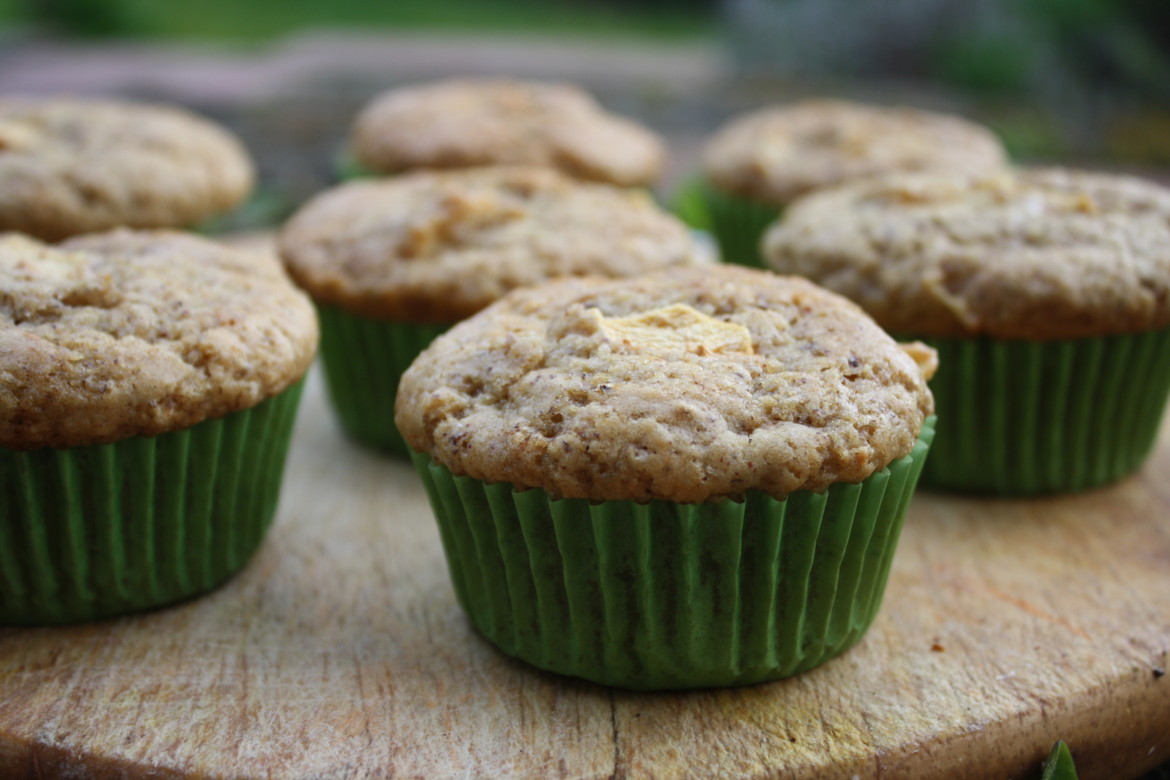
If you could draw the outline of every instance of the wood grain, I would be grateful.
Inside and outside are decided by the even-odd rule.
[[[796,679],[745,688],[691,693],[633,694],[542,673],[504,657],[474,635],[455,602],[422,488],[406,465],[353,447],[335,430],[316,377],[306,393],[278,521],[257,557],[240,576],[209,597],[152,614],[72,628],[0,629],[0,775],[42,777],[641,777],[687,776],[917,778],[999,778],[1037,775],[1043,757],[1058,738],[1069,740],[1083,778],[1132,776],[1170,758],[1170,679],[1162,676],[1170,649],[1170,427],[1144,472],[1110,488],[1064,498],[1024,501],[987,501],[920,494],[912,505],[881,615],[863,642],[837,659]]]

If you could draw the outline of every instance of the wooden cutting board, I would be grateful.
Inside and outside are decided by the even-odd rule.
[[[687,776],[917,778],[996,778],[1036,776],[1046,751],[1060,738],[1070,741],[1082,778],[1130,776],[1170,758],[1170,606],[1170,427],[1143,473],[1107,489],[1045,501],[986,501],[919,494],[912,505],[882,612],[866,639],[843,656],[798,678],[746,688],[689,693],[634,694],[543,673],[502,656],[474,634],[456,604],[423,492],[408,466],[352,446],[336,432],[315,377],[306,395],[277,522],[261,551],[241,575],[209,597],[153,614],[72,628],[0,629],[0,775],[107,777],[667,777]]]

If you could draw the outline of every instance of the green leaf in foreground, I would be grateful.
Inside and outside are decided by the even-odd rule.
[[[1042,780],[1077,780],[1077,776],[1074,763],[1070,752],[1065,742],[1057,741],[1043,767]]]

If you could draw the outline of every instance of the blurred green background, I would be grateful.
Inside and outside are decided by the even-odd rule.
[[[0,68],[7,67],[4,53],[42,50],[58,69],[80,50],[92,65],[95,50],[111,60],[142,49],[208,50],[229,58],[251,56],[233,71],[207,76],[194,67],[187,83],[201,81],[209,87],[200,94],[172,94],[155,80],[122,78],[111,89],[129,96],[185,102],[239,131],[258,158],[265,181],[253,203],[225,227],[276,222],[314,191],[329,184],[349,117],[378,90],[411,81],[454,74],[369,65],[367,76],[322,72],[318,83],[275,87],[261,97],[245,95],[249,70],[263,69],[312,36],[388,36],[387,47],[418,39],[462,49],[462,39],[572,41],[581,62],[580,42],[596,44],[598,61],[617,51],[627,58],[626,72],[613,65],[606,77],[580,79],[610,107],[656,127],[673,145],[668,185],[694,166],[702,141],[730,116],[763,104],[820,95],[914,105],[965,114],[997,130],[1017,160],[1110,167],[1170,180],[1170,0],[629,0],[397,0],[375,3],[358,0],[202,0],[182,3],[151,0],[0,0]],[[671,50],[679,62],[704,62],[678,75],[645,73],[632,54]],[[346,47],[335,43],[310,55],[325,63]],[[83,72],[79,91],[107,91]],[[519,76],[544,76],[531,56]],[[507,72],[509,59],[492,54],[495,72]],[[73,87],[63,75],[50,88]],[[552,77],[577,79],[563,68]]]
[[[708,42],[720,47],[735,73],[827,83],[861,80],[954,91],[1001,134],[1018,155],[1040,158],[1078,157],[1141,165],[1170,165],[1170,2],[1163,0],[739,0],[396,0],[377,4],[360,0],[203,0],[185,3],[150,0],[0,0],[0,27],[84,40],[132,39],[258,47],[311,28],[412,31],[428,30],[584,37],[662,42]]]
[[[705,0],[634,0],[630,2],[610,2],[519,0],[398,0],[377,3],[360,0],[251,0],[203,0],[183,3],[152,0],[0,0],[0,7],[10,15],[43,24],[65,34],[84,36],[143,36],[170,39],[211,39],[241,43],[264,41],[310,26],[411,29],[426,28],[485,31],[526,31],[610,35],[639,35],[651,37],[694,36],[705,34],[716,3]]]

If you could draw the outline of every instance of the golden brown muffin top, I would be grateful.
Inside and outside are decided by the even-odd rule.
[[[889,108],[832,100],[813,100],[764,109],[730,121],[707,145],[704,155],[704,171],[715,186],[732,194],[783,205],[808,192],[857,178],[890,172],[935,169],[976,172],[1002,167],[1007,159],[1000,141],[986,128],[957,117],[908,108]]]
[[[892,176],[857,183],[811,195],[791,207],[783,220],[766,234],[763,253],[771,268],[805,276],[858,302],[887,330],[905,335],[972,336],[1040,340],[1082,338],[1142,331],[1170,325],[1170,189],[1130,177],[1065,170],[1028,170],[983,177],[940,173]]]
[[[701,502],[761,490],[779,499],[796,490],[820,491],[837,482],[858,482],[910,452],[934,403],[925,381],[934,370],[936,354],[919,343],[902,349],[855,305],[806,281],[741,267],[717,265],[655,273],[630,280],[566,279],[516,291],[438,338],[402,376],[395,421],[407,442],[455,473],[483,480],[544,489],[557,497]]]
[[[251,161],[238,141],[219,126],[179,108],[106,100],[0,97],[0,230],[15,230],[49,240],[115,227],[186,227],[232,208],[250,192],[254,176]]]
[[[695,264],[700,259],[691,233],[679,220],[662,211],[642,192],[577,181],[547,168],[481,168],[446,172],[416,172],[384,180],[354,181],[321,194],[294,216],[279,235],[280,251],[293,277],[316,299],[368,317],[411,322],[451,323],[473,314],[515,287],[567,275],[629,276],[668,266]]]
[[[625,186],[651,185],[660,175],[664,159],[663,145],[655,133],[631,121],[606,112],[587,92],[567,84],[501,79],[458,79],[402,88],[382,93],[359,114],[351,131],[350,149],[362,164],[375,172],[390,173],[417,168],[456,168],[487,165],[538,165],[556,168],[577,178]]]
[[[136,435],[158,435],[255,405],[287,388],[304,374],[314,357],[318,329],[311,302],[289,282],[275,258],[229,249],[217,243],[181,233],[119,230],[76,238],[56,248],[18,234],[0,235],[0,447],[21,450],[105,443]]]

